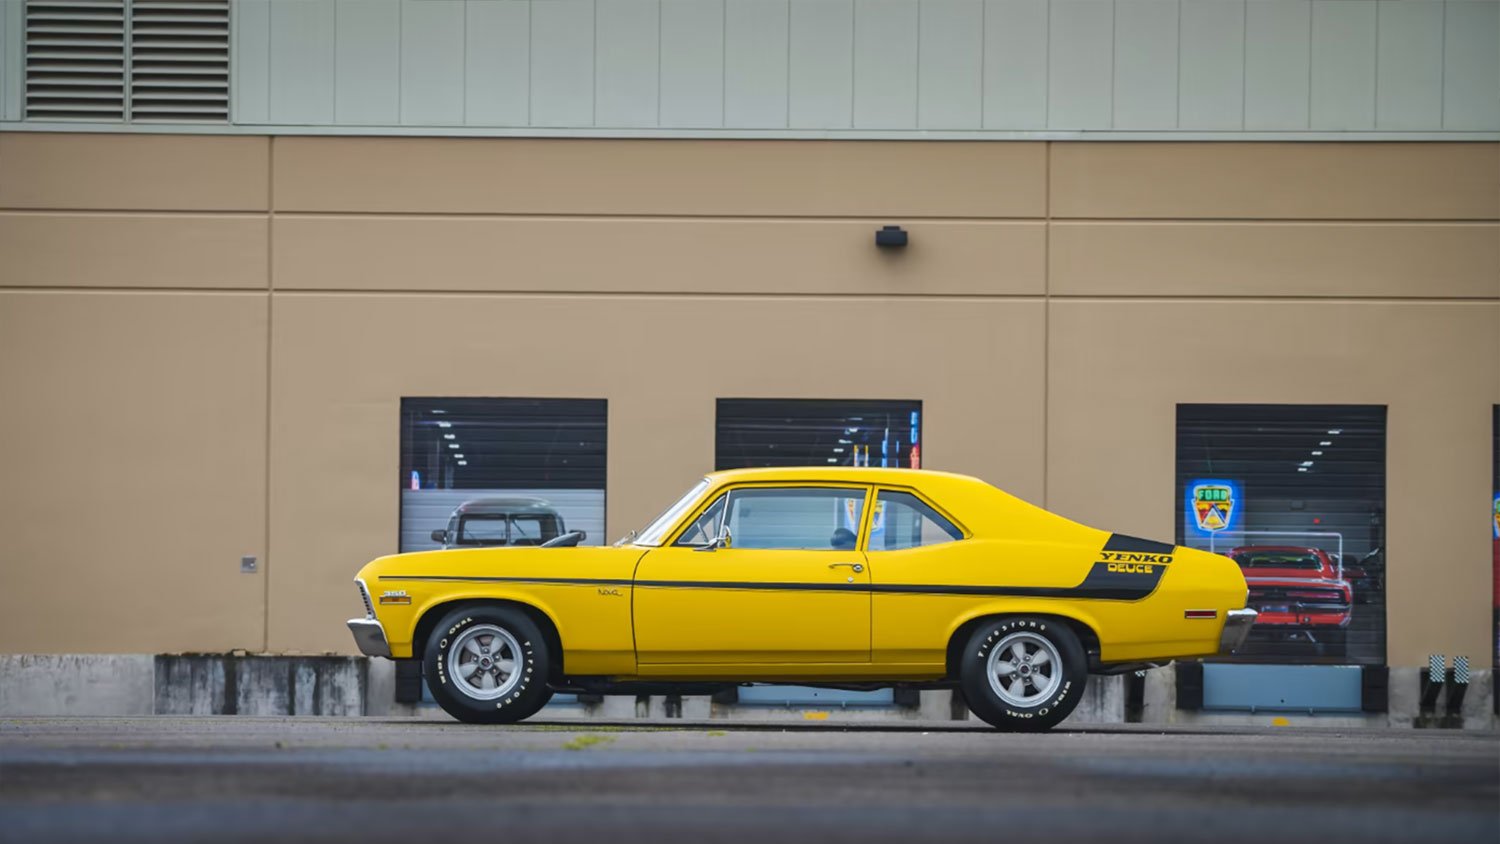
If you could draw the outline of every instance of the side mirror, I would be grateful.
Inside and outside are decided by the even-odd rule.
[[[431,532],[431,538],[432,540],[441,544],[446,544],[447,531],[444,529],[438,529]]]

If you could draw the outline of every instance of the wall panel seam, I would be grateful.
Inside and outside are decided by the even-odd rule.
[[[729,214],[715,213],[693,214],[615,213],[586,212],[570,213],[500,212],[427,212],[343,211],[291,211],[281,210],[275,216],[285,219],[316,219],[325,220],[374,218],[394,220],[491,220],[576,222],[580,221],[623,222],[633,221],[678,222],[830,222],[870,223],[895,219],[940,223],[1025,223],[1043,225],[1047,222],[1044,215],[1028,216],[942,216],[896,212],[863,216],[836,214],[789,215],[785,214]]]
[[[54,285],[24,285],[0,283],[0,292],[46,295],[61,294],[105,294],[109,295],[128,294],[187,296],[237,296],[263,298],[268,292],[262,287],[234,287],[212,288],[188,287],[149,287]]]
[[[1440,129],[1446,125],[1446,70],[1447,65],[1446,38],[1446,20],[1448,4],[1448,0],[1444,0],[1441,6],[1440,26],[1441,34],[1439,57],[1440,82],[1438,95],[1439,115],[1437,125]]]
[[[985,294],[963,293],[813,293],[736,291],[661,292],[648,290],[632,291],[592,291],[387,288],[281,288],[274,291],[276,296],[452,296],[590,299],[722,299],[726,298],[759,299],[919,301],[933,300],[983,302],[995,301],[1066,302],[1152,302],[1175,303],[1218,302],[1318,304],[1451,304],[1500,305],[1500,294],[1472,296],[1348,296],[1280,294],[1272,295],[1203,294],[1199,295],[1130,293],[1112,294],[1088,293],[1003,293]],[[34,285],[0,283],[0,291],[19,293],[115,294],[233,296],[266,296],[269,292],[263,286],[222,288],[126,286]]]
[[[270,138],[268,146],[266,232],[266,295],[265,299],[266,317],[264,453],[265,457],[264,484],[264,532],[261,567],[263,602],[262,633],[262,651],[269,651],[270,631],[270,583],[273,561],[269,559],[272,540],[271,518],[273,401],[274,391],[273,377],[274,307],[275,302],[274,221],[276,213],[275,180],[275,161],[276,141]],[[399,50],[400,29],[398,23],[398,54]],[[398,74],[397,87],[399,93],[400,81]]]
[[[1052,378],[1050,363],[1050,340],[1052,292],[1050,239],[1052,228],[1052,157],[1054,144],[1048,143],[1044,157],[1044,173],[1043,210],[1046,222],[1043,239],[1043,312],[1042,353],[1043,357],[1042,402],[1042,453],[1043,461],[1041,506],[1045,509],[1048,505],[1050,468],[1050,385]],[[1114,98],[1112,92],[1112,110]]]
[[[987,90],[987,58],[988,54],[987,43],[987,12],[990,0],[980,0],[979,5],[981,14],[980,27],[979,100],[979,124],[981,128],[986,126]],[[920,61],[920,41],[919,43],[919,63]]]
[[[1231,224],[1253,226],[1280,225],[1297,225],[1314,226],[1327,225],[1348,226],[1352,225],[1377,227],[1397,225],[1466,226],[1488,226],[1500,221],[1500,211],[1496,217],[1438,218],[1332,218],[1282,218],[1270,217],[1250,218],[1228,217],[1072,217],[1050,218],[1049,223],[1058,225],[1081,224],[1115,224],[1210,225]]]
[[[81,216],[91,216],[129,218],[143,217],[192,218],[204,217],[217,219],[262,220],[266,219],[266,210],[248,210],[166,210],[77,207],[58,207],[44,208],[0,206],[0,216],[15,215],[72,217]]]
[[[1101,302],[1186,303],[1218,302],[1229,303],[1349,304],[1399,305],[1420,304],[1487,306],[1500,305],[1500,296],[1371,296],[1242,295],[1121,294],[1015,293],[978,294],[970,293],[866,293],[718,291],[590,291],[443,289],[281,288],[276,291],[277,296],[325,296],[329,297],[366,296],[417,298],[429,296],[444,297],[502,297],[548,299],[584,299],[703,300],[711,299],[861,301],[909,302],[913,301],[1010,302]],[[215,293],[220,291],[172,291],[153,292],[198,292]],[[142,292],[139,288],[119,292]]]
[[[1298,218],[1256,217],[1052,217],[1045,211],[1034,216],[955,216],[897,212],[867,215],[825,214],[783,214],[550,212],[487,212],[298,210],[278,210],[276,218],[323,220],[374,218],[392,220],[502,220],[535,222],[638,221],[665,222],[789,222],[870,223],[895,219],[931,223],[1074,225],[1217,225],[1230,224],[1250,226],[1296,225],[1303,226],[1487,226],[1500,222],[1500,213],[1493,217],[1436,218],[1363,218],[1341,217]],[[63,210],[51,209],[45,213],[68,215],[80,213],[102,213],[149,216],[160,212],[97,212],[90,209]],[[202,216],[257,218],[265,215],[237,212],[216,212]],[[27,209],[0,209],[0,213],[44,213]],[[195,212],[171,212],[171,216],[195,216]]]
[[[1372,65],[1372,128],[1380,127],[1379,98],[1379,86],[1380,76],[1379,72],[1381,4],[1377,3],[1373,11],[1375,21],[1374,46],[1371,57]],[[1311,98],[1311,90],[1308,97]]]
[[[1308,25],[1307,88],[1308,94],[1306,112],[1306,124],[1310,130],[1313,126],[1312,107],[1314,97],[1313,60],[1313,46],[1316,39],[1314,31],[1314,7],[1315,3],[1310,1],[1308,5]]]
[[[935,129],[931,130],[831,128],[812,129],[694,128],[659,127],[637,128],[603,126],[405,125],[399,123],[347,125],[330,123],[301,124],[271,123],[214,124],[132,123],[69,123],[54,121],[0,121],[0,133],[170,135],[217,137],[264,136],[362,138],[447,138],[640,140],[833,141],[851,142],[872,141],[919,143],[1031,142],[1126,143],[1153,142],[1176,143],[1280,143],[1303,144],[1342,143],[1492,143],[1500,140],[1500,132],[1484,129],[1434,129],[1400,130],[1380,129],[1236,130],[1179,129],[1126,130],[1120,129],[1075,130],[1053,129]]]

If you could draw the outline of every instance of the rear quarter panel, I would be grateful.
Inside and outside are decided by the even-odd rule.
[[[1097,634],[1102,662],[1157,660],[1215,654],[1226,611],[1244,606],[1245,588],[1237,566],[1226,558],[1177,547],[1166,562],[1138,564],[1121,578],[1155,579],[1155,588],[1142,598],[1122,599],[980,594],[928,594],[917,591],[880,591],[911,586],[974,592],[1043,589],[1071,590],[1080,587],[1109,555],[1102,551],[1111,534],[1080,526],[1058,541],[973,539],[905,551],[871,552],[873,651],[874,660],[899,673],[922,677],[943,670],[949,641],[965,623],[981,617],[1016,614],[1045,614],[1076,620]],[[1187,609],[1216,609],[1219,615],[1213,620],[1186,619]]]

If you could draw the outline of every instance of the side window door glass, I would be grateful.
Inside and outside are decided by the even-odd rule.
[[[724,510],[726,495],[721,495],[695,520],[685,529],[674,544],[675,546],[700,547],[707,545],[717,536]]]
[[[867,496],[865,489],[810,487],[783,488],[744,488],[734,490],[730,496],[728,522],[733,549],[827,550],[854,550]]]
[[[930,546],[963,539],[963,533],[959,528],[923,501],[910,493],[884,489],[879,491],[872,519],[868,551],[888,551]]]

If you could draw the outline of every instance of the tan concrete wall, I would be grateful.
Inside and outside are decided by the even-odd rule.
[[[259,648],[263,642],[264,590],[263,578],[239,574],[241,555],[265,556],[267,302],[264,294],[120,293],[0,290],[0,572],[0,650],[17,653],[140,652]]]
[[[5,591],[0,650],[134,651],[266,646],[281,651],[350,651],[342,621],[359,606],[348,579],[363,560],[396,549],[399,398],[423,395],[579,396],[609,399],[609,533],[641,523],[713,461],[714,399],[720,396],[922,398],[925,414],[924,465],[972,472],[1083,521],[1164,538],[1172,533],[1174,404],[1201,401],[1388,404],[1389,419],[1390,662],[1413,666],[1432,650],[1486,660],[1490,630],[1486,526],[1489,406],[1500,401],[1500,144],[1164,144],[511,140],[0,135],[0,327],[0,463],[33,480],[4,491],[0,560],[27,588]],[[191,612],[136,615],[122,640],[49,622],[70,607],[56,573],[72,584],[97,576],[129,595],[171,591]],[[1246,331],[1268,339],[1238,354],[1230,378],[1207,373],[1185,348]],[[126,503],[104,531],[78,531],[63,502],[79,492],[69,481]],[[33,443],[56,423],[88,445],[55,473]],[[911,231],[912,246],[895,256],[873,248],[873,229],[896,222]],[[258,549],[269,557],[261,575],[237,574],[238,556]],[[89,596],[90,611],[130,613],[104,589]],[[143,477],[172,507],[135,504]],[[112,548],[139,577],[114,581]],[[42,406],[68,423],[9,409]],[[204,632],[211,615],[229,617],[222,631]],[[166,428],[148,425],[173,406]]]

